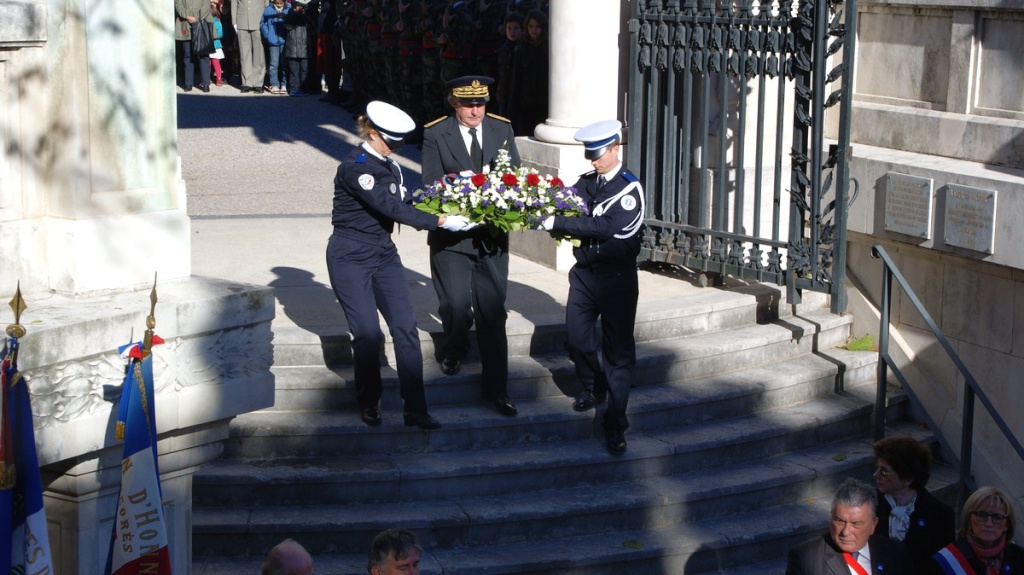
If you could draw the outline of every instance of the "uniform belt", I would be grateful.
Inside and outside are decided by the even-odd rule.
[[[577,262],[576,266],[580,269],[596,273],[627,271],[636,267],[636,262],[632,259],[628,261],[618,262],[600,262],[585,264]]]

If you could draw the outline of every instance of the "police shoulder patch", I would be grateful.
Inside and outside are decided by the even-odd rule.
[[[627,194],[620,199],[620,204],[623,209],[627,211],[633,211],[637,206],[637,202],[635,198],[631,195]]]
[[[511,120],[502,116],[492,113],[487,113],[486,115],[490,117],[510,124]]]
[[[450,116],[443,116],[441,117],[436,119],[424,125],[424,128],[428,128],[448,118]]]
[[[374,177],[370,174],[363,174],[358,177],[358,182],[361,188],[365,190],[370,190],[373,188],[375,181]]]
[[[367,159],[367,155],[364,153],[358,156],[355,161],[357,163],[365,163]]]

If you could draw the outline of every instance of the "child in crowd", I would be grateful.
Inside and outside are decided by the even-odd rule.
[[[284,0],[274,0],[265,8],[260,25],[261,32],[268,47],[269,65],[269,77],[268,84],[264,89],[267,93],[282,94],[286,92],[282,79],[284,75],[280,65],[281,56],[285,49],[287,30],[285,24],[285,20],[290,11]]]
[[[221,61],[225,57],[223,49],[222,40],[224,33],[224,27],[221,19],[220,2],[217,0],[210,0],[211,10],[213,16],[214,32],[214,44],[215,50],[210,56],[215,85],[219,86],[223,86],[223,71],[221,65]]]
[[[510,12],[504,19],[503,30],[506,40],[499,48],[497,52],[497,76],[496,97],[499,115],[509,117],[509,98],[512,75],[513,55],[522,33],[523,17],[519,12]]]
[[[302,88],[302,83],[308,76],[310,30],[315,30],[315,24],[307,11],[310,0],[294,0],[291,9],[284,20],[287,31],[287,37],[285,45],[285,53],[288,63],[288,84],[291,88],[288,93],[293,96],[299,96],[308,94]]]

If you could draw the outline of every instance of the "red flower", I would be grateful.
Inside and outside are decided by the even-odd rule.
[[[502,176],[502,182],[507,185],[514,186],[518,184],[518,179],[515,174],[511,173],[507,173]]]
[[[478,188],[482,186],[487,180],[486,175],[482,174],[476,174],[472,176],[471,181],[474,186]]]
[[[564,184],[560,178],[556,177],[552,177],[549,181],[550,185],[553,187],[564,187]]]
[[[540,182],[540,177],[536,174],[530,172],[527,176],[527,184],[531,186],[537,186]]]

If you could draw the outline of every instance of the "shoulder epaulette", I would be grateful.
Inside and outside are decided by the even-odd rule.
[[[358,163],[365,163],[367,159],[367,155],[366,153],[362,153],[356,158],[355,162]]]
[[[441,117],[436,119],[424,125],[424,128],[428,128],[448,118],[450,116],[443,116]]]
[[[624,179],[631,183],[640,181],[634,174],[633,174],[627,170],[623,170],[621,174]]]
[[[593,176],[597,173],[596,170],[591,170],[591,171],[584,173],[579,176],[579,178],[584,178]]]
[[[499,115],[491,113],[487,113],[486,115],[493,118],[510,124],[511,122],[509,119]]]

